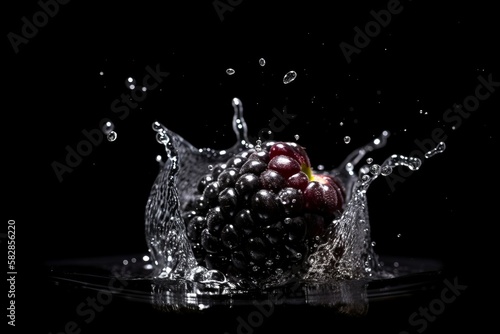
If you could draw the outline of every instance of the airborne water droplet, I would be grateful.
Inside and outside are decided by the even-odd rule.
[[[381,170],[381,169],[380,165],[376,164],[375,164],[370,167],[370,172],[372,175],[376,175],[380,174]]]
[[[152,124],[152,128],[154,131],[158,131],[162,129],[162,125],[158,122],[156,121]]]
[[[134,78],[131,77],[127,78],[127,79],[125,83],[126,87],[132,90],[135,89],[136,80]]]
[[[107,135],[107,140],[111,142],[114,142],[117,138],[117,133],[114,131],[110,131]]]
[[[386,176],[390,175],[391,174],[393,170],[391,166],[387,165],[381,167],[381,175]]]
[[[300,138],[301,137],[297,134],[295,135],[294,136],[295,140],[299,140]]]
[[[229,69],[226,69],[226,74],[231,75],[233,75],[235,72],[235,70],[231,68],[227,68]]]
[[[260,58],[259,61],[259,65],[261,66],[265,66],[266,64],[266,62],[264,58]]]
[[[444,142],[440,142],[435,148],[431,150],[426,153],[425,154],[425,158],[429,158],[432,157],[437,154],[444,152],[444,151],[446,148],[446,146]]]
[[[256,139],[255,149],[256,151],[260,151],[261,149],[262,142],[259,138],[257,141]]]
[[[367,158],[366,160],[367,164],[371,164],[373,161],[373,159],[371,158]]]
[[[295,80],[297,76],[297,73],[294,71],[289,71],[288,74],[287,72],[283,78],[283,82],[284,84],[288,84]]]
[[[107,135],[112,131],[114,130],[114,124],[111,122],[109,121],[105,123],[102,128],[102,132],[106,135]]]
[[[347,145],[351,140],[350,136],[346,136],[344,137],[344,141]]]

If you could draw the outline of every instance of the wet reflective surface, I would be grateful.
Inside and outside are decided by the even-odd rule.
[[[257,304],[280,306],[290,305],[305,306],[319,306],[328,308],[334,312],[353,316],[366,315],[370,303],[390,299],[407,298],[433,288],[442,278],[442,266],[440,262],[428,259],[400,258],[381,258],[382,263],[390,264],[383,267],[387,274],[386,278],[315,282],[296,281],[282,286],[259,290],[250,290],[234,289],[229,286],[211,282],[200,283],[184,280],[168,280],[154,277],[151,262],[146,254],[138,254],[133,256],[80,259],[71,261],[50,262],[47,267],[52,287],[61,291],[85,292],[94,291],[136,303],[145,303],[162,312],[202,311],[211,308],[234,308],[251,306]],[[397,262],[397,268],[393,266]]]

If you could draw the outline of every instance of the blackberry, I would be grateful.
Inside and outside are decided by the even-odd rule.
[[[267,142],[262,145],[260,150],[250,149],[233,156],[225,163],[217,164],[198,181],[197,196],[190,204],[184,216],[187,230],[187,234],[198,262],[207,268],[220,270],[235,280],[259,280],[305,268],[307,256],[315,250],[315,246],[324,239],[328,225],[343,211],[345,191],[340,181],[330,176],[313,174],[307,155],[304,149],[295,143],[283,142]]]

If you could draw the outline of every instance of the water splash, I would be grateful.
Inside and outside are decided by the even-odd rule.
[[[440,142],[435,148],[425,153],[425,158],[430,158],[436,155],[437,154],[445,152],[446,146],[444,142]]]
[[[258,141],[254,147],[248,140],[247,125],[243,117],[243,105],[239,99],[233,98],[232,105],[234,110],[232,125],[236,138],[236,143],[228,149],[219,151],[208,148],[196,148],[179,135],[157,122],[153,123],[153,129],[157,134],[157,141],[165,147],[168,159],[164,162],[154,183],[146,207],[145,219],[146,239],[151,257],[156,268],[155,274],[159,277],[174,279],[178,278],[224,285],[231,284],[222,273],[198,265],[186,234],[186,229],[183,217],[186,207],[195,197],[197,181],[212,167],[249,148],[257,149],[263,144]],[[379,263],[370,238],[370,226],[366,193],[371,183],[380,176],[388,175],[395,166],[405,166],[412,170],[420,169],[421,159],[394,154],[387,158],[381,165],[373,164],[356,167],[367,153],[385,146],[390,133],[384,130],[381,135],[354,151],[336,168],[329,171],[322,170],[321,173],[333,175],[341,179],[346,188],[347,202],[343,214],[329,225],[326,238],[308,258],[308,269],[298,278],[310,281],[326,281],[342,279],[354,279],[385,275],[380,269]],[[282,284],[283,280],[274,282]]]
[[[153,262],[157,268],[156,274],[165,277],[188,277],[198,267],[186,235],[185,226],[182,216],[187,204],[194,198],[196,189],[193,180],[197,180],[204,175],[210,166],[226,160],[231,156],[245,149],[252,147],[248,140],[246,123],[242,115],[243,111],[241,101],[235,98],[233,102],[234,111],[233,124],[237,139],[237,143],[232,147],[226,150],[217,151],[209,148],[196,148],[176,133],[168,129],[158,122],[154,122],[152,127],[156,134],[157,141],[164,146],[168,157],[167,161],[161,164],[161,169],[154,183],[146,205],[145,219],[146,235],[146,240]]]
[[[177,183],[177,176],[179,172],[179,157],[177,149],[173,142],[174,141],[171,135],[160,123],[155,122],[152,127],[157,133],[157,141],[165,146],[168,158],[162,173],[160,173],[154,184],[152,191],[147,203],[146,217],[146,221],[148,221],[146,233],[148,237],[149,249],[153,257],[155,263],[162,272],[159,276],[163,276],[171,278],[186,276],[191,270],[197,266],[197,263],[192,250],[187,242],[185,232],[185,225],[181,216],[179,205],[179,197]]]

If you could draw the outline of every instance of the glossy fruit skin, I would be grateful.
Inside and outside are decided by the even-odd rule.
[[[224,164],[217,164],[200,179],[197,185],[197,198],[190,203],[184,215],[187,235],[199,264],[211,269],[216,269],[228,274],[229,278],[259,280],[288,272],[301,270],[307,266],[307,257],[324,237],[328,227],[342,212],[345,200],[345,191],[340,181],[328,175],[315,175],[312,171],[308,157],[303,148],[292,142],[265,142],[259,150],[251,148],[232,157]]]

